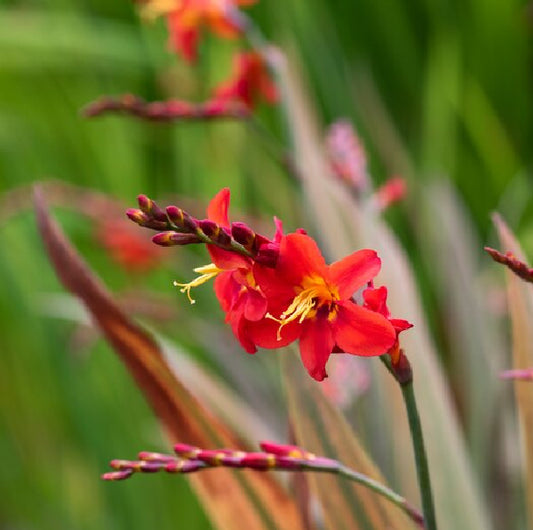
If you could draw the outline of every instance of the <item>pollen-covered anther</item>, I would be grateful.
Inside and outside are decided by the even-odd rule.
[[[293,321],[297,320],[300,325],[306,319],[315,316],[317,308],[324,305],[330,305],[329,312],[335,311],[331,304],[335,298],[334,294],[330,291],[326,285],[322,283],[315,283],[311,286],[303,289],[293,300],[287,309],[277,318],[267,312],[266,318],[279,322],[280,326],[277,333],[277,341],[281,340],[281,332],[283,327]]]
[[[181,287],[180,292],[187,294],[187,296],[191,304],[195,304],[195,300],[191,297],[190,290],[195,287],[197,287],[217,276],[221,272],[224,270],[219,268],[213,263],[207,265],[193,269],[193,270],[201,275],[190,282],[186,283],[181,283],[174,281],[173,285],[177,287]]]

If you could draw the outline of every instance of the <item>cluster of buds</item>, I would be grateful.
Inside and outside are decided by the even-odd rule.
[[[171,100],[159,102],[146,102],[142,98],[129,94],[127,94],[116,98],[105,96],[89,104],[83,111],[85,117],[94,117],[109,113],[125,113],[143,119],[153,121],[170,121],[181,120],[194,121],[220,119],[244,119],[249,117],[250,112],[247,105],[238,100],[230,99],[215,98],[202,103],[193,103],[181,100]]]
[[[233,222],[229,227],[223,226],[211,219],[197,219],[175,205],[167,206],[164,211],[152,200],[144,195],[138,195],[139,209],[128,209],[126,213],[129,218],[140,226],[159,231],[151,240],[156,244],[164,247],[202,243],[216,246],[224,250],[242,255],[266,266],[275,266],[280,247],[265,236],[257,233],[244,222]]]
[[[110,462],[110,466],[113,470],[102,475],[102,479],[108,481],[117,481],[126,479],[137,473],[154,473],[162,471],[173,474],[186,474],[217,467],[263,471],[273,470],[286,471],[310,471],[337,474],[366,487],[379,494],[397,506],[421,528],[425,528],[423,515],[403,497],[371,478],[347,467],[337,460],[315,455],[297,446],[279,444],[272,442],[260,442],[261,452],[248,452],[225,449],[206,450],[186,444],[179,443],[174,446],[174,455],[143,451],[138,454],[138,460],[129,460],[115,459]]]
[[[492,258],[495,261],[506,266],[519,277],[526,282],[533,283],[533,268],[531,268],[525,263],[514,256],[511,252],[507,252],[504,254],[490,247],[485,247],[484,249]]]
[[[103,474],[102,479],[110,481],[122,480],[128,478],[136,472],[151,473],[162,471],[185,474],[215,467],[245,468],[261,471],[271,470],[294,471],[307,469],[311,470],[336,472],[341,467],[338,461],[323,457],[318,457],[311,453],[296,446],[279,444],[265,441],[260,443],[261,452],[246,452],[229,449],[223,449],[207,450],[185,444],[179,443],[174,446],[175,455],[170,455],[145,451],[138,454],[138,460],[112,460],[109,465],[115,470]]]

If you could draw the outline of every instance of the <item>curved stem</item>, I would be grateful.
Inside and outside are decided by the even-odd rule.
[[[415,458],[417,473],[426,527],[429,530],[436,530],[437,528],[429,471],[422,430],[414,393],[413,384],[412,380],[405,384],[401,385],[402,394],[407,411],[410,430]]]
[[[375,492],[381,495],[404,511],[410,518],[422,528],[425,528],[424,516],[403,497],[389,488],[372,479],[353,470],[343,465],[341,465],[338,470],[338,474],[350,480],[365,486]]]

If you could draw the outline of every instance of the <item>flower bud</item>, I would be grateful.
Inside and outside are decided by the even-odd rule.
[[[123,480],[128,478],[135,472],[131,469],[123,469],[125,470],[114,471],[105,473],[101,475],[101,479],[108,481],[114,481]]]
[[[174,451],[178,456],[186,458],[196,458],[196,456],[201,450],[200,448],[187,444],[182,443],[178,443],[174,445]]]
[[[254,231],[250,227],[244,223],[240,222],[235,222],[231,224],[231,233],[233,238],[239,243],[248,249],[252,249],[255,241],[256,235]]]
[[[255,453],[251,452],[246,454],[242,459],[242,467],[249,467],[258,470],[264,470],[272,468],[276,466],[276,456],[272,454],[257,452]]]
[[[261,246],[254,258],[256,262],[267,267],[275,268],[279,255],[279,245],[273,243],[269,243]]]
[[[177,460],[173,462],[169,462],[165,467],[165,470],[170,473],[189,473],[197,471],[205,468],[206,464],[198,460]]]
[[[152,242],[158,245],[168,247],[168,246],[185,245],[201,242],[195,234],[188,234],[179,233],[172,231],[167,231],[159,233],[152,237]]]
[[[198,226],[198,221],[186,212],[179,208],[175,206],[171,205],[166,208],[166,214],[168,218],[175,226],[184,230],[188,232],[195,232]]]
[[[127,217],[134,222],[139,225],[142,226],[146,225],[149,221],[150,219],[148,215],[141,210],[131,208],[133,209],[128,209],[126,212]]]
[[[210,239],[215,240],[218,235],[220,231],[220,228],[218,224],[208,219],[205,219],[198,222],[198,225],[201,231]]]
[[[260,444],[261,449],[266,452],[274,454],[280,456],[286,456],[296,458],[303,458],[305,459],[314,458],[313,454],[297,446],[291,445],[278,444],[274,442],[266,441],[262,441]]]

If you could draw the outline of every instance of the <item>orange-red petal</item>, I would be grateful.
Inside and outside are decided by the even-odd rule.
[[[350,298],[356,290],[363,286],[375,277],[378,273],[381,267],[381,261],[377,254],[374,250],[364,249],[355,252],[348,256],[340,260],[333,263],[329,268],[329,279],[332,285],[336,286],[339,292],[340,299],[345,300]]]
[[[244,256],[220,248],[214,245],[208,244],[207,248],[213,262],[219,269],[228,270],[233,270],[239,268],[251,268],[250,260]]]
[[[248,288],[242,295],[245,301],[244,312],[244,317],[248,320],[253,321],[257,321],[261,319],[265,314],[267,310],[267,301],[265,297],[260,293],[254,289]]]
[[[396,339],[396,332],[388,320],[380,314],[361,307],[350,301],[346,301],[337,303],[337,316],[332,324],[335,342],[344,352],[356,355],[367,356],[372,356],[384,354],[392,347]]]
[[[216,194],[210,202],[207,209],[207,216],[209,220],[213,221],[219,225],[228,228],[230,227],[228,213],[230,201],[230,192],[229,188],[223,188]]]
[[[308,320],[304,323],[299,345],[302,362],[309,373],[315,380],[322,381],[327,375],[325,367],[335,343],[332,330],[331,325],[327,318],[328,317],[321,316]]]
[[[255,344],[260,347],[270,349],[274,349],[283,347],[291,343],[299,337],[302,331],[302,326],[296,322],[291,322],[283,327],[280,336],[280,340],[278,340],[278,331],[281,324],[268,318],[264,318],[256,322],[247,321],[247,331],[248,335]]]
[[[280,245],[280,252],[276,268],[276,273],[280,276],[280,280],[295,286],[299,285],[304,277],[315,276],[326,278],[328,268],[324,259],[315,241],[310,237],[306,235],[298,233],[293,233],[282,238]]]

